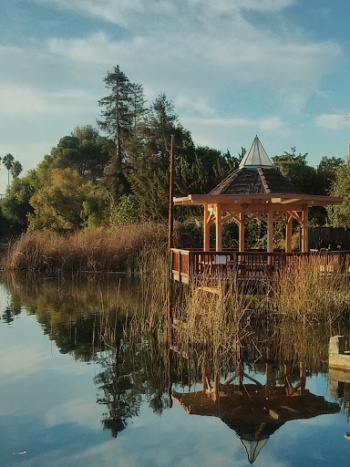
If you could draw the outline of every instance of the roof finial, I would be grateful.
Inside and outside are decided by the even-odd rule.
[[[240,163],[239,168],[248,167],[246,166],[255,167],[263,166],[266,167],[272,167],[273,165],[261,143],[257,135],[256,135],[251,146],[249,151],[244,157]]]

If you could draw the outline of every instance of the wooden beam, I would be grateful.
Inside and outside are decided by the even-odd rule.
[[[308,250],[308,207],[304,205],[304,208],[302,212],[302,224],[301,228],[302,236],[302,252],[307,252]]]
[[[208,205],[204,205],[204,209],[203,230],[203,250],[206,251],[210,251],[210,214]]]
[[[273,252],[274,247],[273,243],[274,229],[274,212],[273,210],[274,208],[272,204],[269,204],[268,210],[267,231],[267,252]]]
[[[222,251],[222,228],[221,209],[221,205],[217,203],[216,208],[216,251]]]
[[[174,157],[175,135],[171,135],[170,161],[169,178],[169,189],[168,212],[168,249],[173,248],[173,205],[174,207],[173,198],[174,173]]]
[[[239,230],[239,250],[240,252],[244,252],[245,250],[245,221],[244,223],[245,214],[244,212],[240,212],[239,215],[239,224],[238,222]]]
[[[285,236],[285,251],[286,253],[290,253],[292,250],[292,233],[293,217],[291,216],[290,215],[287,219],[286,225]]]

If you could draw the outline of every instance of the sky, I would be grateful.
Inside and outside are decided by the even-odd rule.
[[[149,106],[162,92],[174,103],[179,122],[191,132],[195,145],[208,146],[237,155],[242,146],[248,150],[256,134],[270,157],[282,154],[295,146],[297,153],[308,153],[307,163],[316,167],[323,156],[347,157],[350,134],[349,102],[350,44],[348,29],[350,3],[346,0],[197,0],[0,0],[0,158],[10,152],[23,166],[23,175],[38,165],[64,135],[68,135],[78,126],[90,124],[95,126],[101,110],[97,101],[108,94],[103,79],[117,64],[131,82],[142,84]],[[0,193],[5,192],[7,181],[6,169],[1,165],[0,180]]]

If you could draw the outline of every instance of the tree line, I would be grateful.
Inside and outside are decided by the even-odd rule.
[[[98,101],[101,111],[95,126],[90,125],[78,126],[68,135],[63,136],[58,143],[36,168],[31,170],[24,177],[19,177],[23,167],[9,154],[2,159],[4,164],[13,177],[12,184],[8,183],[6,194],[1,201],[2,234],[15,233],[27,230],[49,229],[64,232],[90,227],[106,226],[110,227],[147,220],[166,221],[168,206],[169,158],[171,135],[175,135],[176,146],[175,157],[174,196],[184,196],[190,193],[207,193],[232,171],[237,168],[246,151],[243,147],[237,156],[206,146],[195,145],[190,132],[182,126],[175,112],[174,105],[163,92],[148,106],[142,85],[131,82],[118,65],[112,71],[108,71],[104,79],[107,95]],[[295,147],[283,154],[272,158],[274,165],[304,193],[345,195],[350,192],[350,175],[348,166],[341,157],[323,157],[316,169],[307,164],[307,154],[297,153]],[[328,210],[316,209],[310,214],[315,225],[330,224],[347,227],[350,222],[350,194],[342,206]],[[194,216],[196,212],[176,210],[175,214],[180,221],[186,221],[185,216]]]

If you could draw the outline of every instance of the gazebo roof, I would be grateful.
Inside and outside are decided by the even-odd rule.
[[[236,194],[250,194],[259,193],[263,194],[276,193],[288,193],[301,194],[301,191],[297,188],[285,177],[281,173],[278,169],[274,168],[271,161],[267,155],[258,137],[256,135],[249,151],[242,160],[238,169],[232,172],[218,185],[214,189],[210,191],[209,195]]]
[[[257,135],[254,139],[249,151],[242,160],[238,169],[233,171],[221,182],[212,190],[207,194],[190,194],[184,197],[174,197],[173,200],[175,205],[201,205],[217,203],[233,203],[238,204],[244,202],[248,202],[254,205],[260,204],[267,207],[267,203],[277,204],[281,206],[285,204],[291,205],[297,203],[309,206],[323,206],[333,204],[339,204],[343,201],[341,197],[308,194],[304,194],[297,188],[275,168],[266,153]]]

